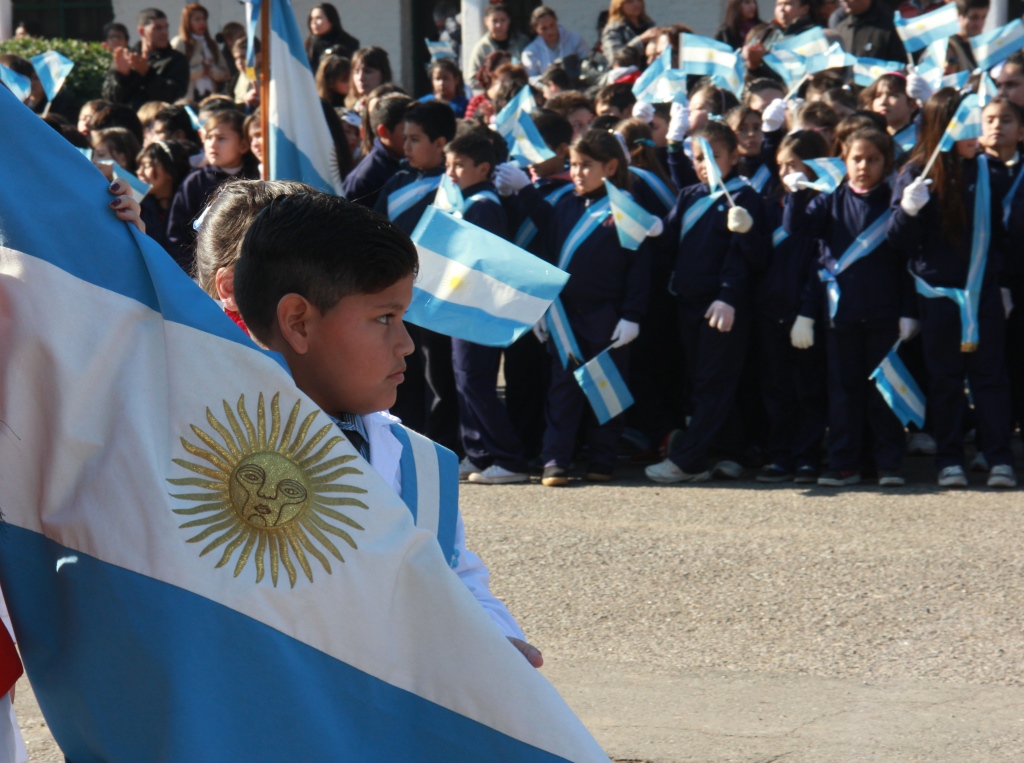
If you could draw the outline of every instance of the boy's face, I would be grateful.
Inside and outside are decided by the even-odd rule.
[[[377,294],[355,294],[344,297],[324,314],[297,295],[286,295],[278,309],[279,330],[291,348],[283,348],[298,387],[327,412],[334,415],[346,413],[363,415],[389,409],[395,403],[398,385],[404,380],[405,358],[415,348],[402,319],[411,301],[414,276],[410,274]]]
[[[491,168],[489,163],[484,162],[477,164],[469,157],[461,154],[447,153],[446,158],[446,166],[447,174],[452,181],[461,191],[488,180]]]
[[[412,122],[406,122],[404,130],[404,150],[405,156],[412,168],[418,170],[429,170],[444,164],[444,147],[447,142],[443,136],[432,142],[420,125]]]
[[[966,15],[958,15],[958,21],[960,33],[963,37],[975,37],[983,31],[988,12],[988,8],[972,8],[968,10]]]
[[[996,81],[999,94],[1008,98],[1019,106],[1024,106],[1024,69],[1014,65],[1004,65]]]

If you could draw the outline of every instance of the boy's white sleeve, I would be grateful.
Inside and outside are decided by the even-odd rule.
[[[464,522],[460,511],[457,517],[455,547],[458,557],[455,572],[492,619],[506,636],[525,640],[524,633],[504,603],[492,594],[489,588],[489,572],[483,561],[466,547]]]

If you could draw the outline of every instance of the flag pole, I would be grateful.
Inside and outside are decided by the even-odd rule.
[[[260,12],[262,47],[260,90],[260,116],[263,153],[263,159],[261,176],[263,180],[269,180],[270,164],[270,122],[269,118],[270,100],[271,43],[271,0],[262,0]]]
[[[941,151],[941,142],[937,145],[923,171],[920,177],[923,178],[927,178],[931,170]]]

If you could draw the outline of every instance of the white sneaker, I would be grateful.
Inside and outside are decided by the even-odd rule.
[[[525,473],[518,473],[503,468],[495,463],[481,472],[476,471],[468,475],[468,481],[477,484],[502,484],[527,482],[529,479],[529,475]]]
[[[648,478],[656,482],[666,484],[682,482],[704,482],[710,478],[710,473],[706,471],[695,474],[685,472],[669,459],[663,461],[645,468],[645,473]]]
[[[473,464],[468,457],[464,457],[459,464],[459,477],[460,481],[468,479],[470,475],[480,472],[480,469]]]
[[[730,460],[722,460],[715,464],[711,472],[713,477],[724,478],[732,480],[739,480],[743,473],[743,467],[737,462]]]
[[[969,471],[983,473],[989,471],[989,466],[987,460],[983,454],[983,453],[978,452],[971,461],[968,467]]]
[[[937,446],[936,442],[932,436],[925,432],[915,432],[910,435],[907,446],[907,453],[910,455],[935,455],[937,451]]]
[[[966,476],[962,467],[957,465],[944,467],[940,472],[938,478],[938,485],[944,487],[967,487],[968,484]]]
[[[987,484],[989,487],[1000,488],[1013,488],[1017,486],[1017,480],[1014,473],[1013,467],[1009,465],[996,465],[991,468]]]

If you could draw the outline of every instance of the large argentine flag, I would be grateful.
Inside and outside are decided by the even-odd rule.
[[[412,301],[404,320],[437,332],[487,346],[508,346],[536,324],[548,309],[568,280],[567,273],[486,230],[429,206],[411,235],[419,254],[419,272],[415,283]]]
[[[341,194],[342,181],[337,163],[336,150],[329,131],[290,0],[272,0],[271,5],[270,97],[269,110],[270,134],[269,139],[270,157],[269,178],[301,181],[326,192]]]
[[[608,760],[548,682],[512,647],[446,563],[435,536],[414,527],[409,509],[294,384],[277,357],[259,351],[153,242],[112,217],[103,178],[86,159],[6,91],[0,93],[0,176],[20,180],[0,185],[0,494],[5,523],[0,532],[0,581],[34,691],[55,738],[71,761],[303,761]],[[46,225],[46,219],[70,220],[74,225]]]

